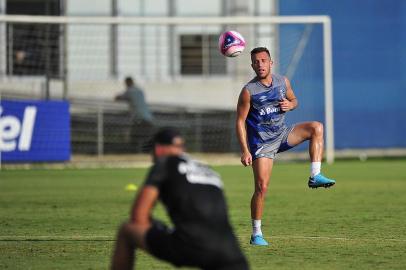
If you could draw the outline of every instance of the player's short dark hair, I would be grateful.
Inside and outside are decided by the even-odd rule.
[[[251,56],[252,56],[258,53],[262,52],[266,52],[271,59],[271,56],[269,50],[265,47],[257,47],[251,50]]]
[[[134,81],[132,77],[129,76],[125,78],[125,84],[128,86],[133,86],[134,85]]]
[[[147,141],[145,141],[142,147],[142,151],[146,153],[152,151],[155,145],[159,144],[160,145],[171,145],[176,137],[182,137],[181,133],[176,129],[171,127],[165,127],[160,129],[154,134],[152,138]]]
[[[180,132],[176,129],[171,127],[164,127],[166,128],[161,128],[154,136],[152,141],[154,146],[155,145],[157,144],[164,145],[171,145],[176,137],[181,137],[181,136]]]

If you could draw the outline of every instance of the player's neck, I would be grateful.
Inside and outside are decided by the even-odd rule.
[[[262,79],[260,78],[257,79],[259,80],[262,85],[263,83],[263,85],[268,87],[272,85],[272,77],[271,72],[269,75]]]

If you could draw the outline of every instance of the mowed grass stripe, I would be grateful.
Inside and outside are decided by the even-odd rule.
[[[37,236],[33,237],[21,236],[0,236],[0,241],[115,241],[115,238],[107,236]],[[310,236],[286,235],[284,236],[278,235],[268,237],[272,240],[273,239],[303,240],[338,241],[346,241],[385,242],[406,242],[406,239],[397,239],[373,238],[352,238],[342,237],[314,236]],[[243,236],[240,234],[239,236],[240,240],[243,240],[250,236],[250,233]]]

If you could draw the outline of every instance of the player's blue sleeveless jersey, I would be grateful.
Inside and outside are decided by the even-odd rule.
[[[247,134],[249,146],[252,153],[254,152],[264,144],[272,142],[275,139],[287,128],[285,124],[285,113],[281,111],[279,103],[286,95],[286,83],[283,76],[276,74],[272,74],[272,83],[269,87],[264,85],[256,78],[247,83],[244,87],[250,94],[251,100],[250,109],[246,121]]]

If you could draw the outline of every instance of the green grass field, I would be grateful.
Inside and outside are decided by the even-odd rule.
[[[229,166],[213,167],[223,176],[231,221],[252,269],[406,269],[406,160],[378,160],[364,162],[352,161],[339,161],[334,166],[323,166],[325,174],[337,179],[337,184],[334,188],[312,190],[307,188],[308,163],[280,163],[275,165],[269,189],[263,221],[263,232],[272,245],[268,247],[253,247],[248,244],[250,231],[249,203],[252,191],[252,169],[239,166]],[[86,169],[38,170],[4,170],[0,172],[0,269],[108,269],[117,226],[127,217],[135,193],[123,190],[127,183],[141,184],[146,173],[145,169]],[[171,265],[156,260],[139,251],[137,269],[172,269]],[[167,220],[162,207],[158,206],[154,215]]]

